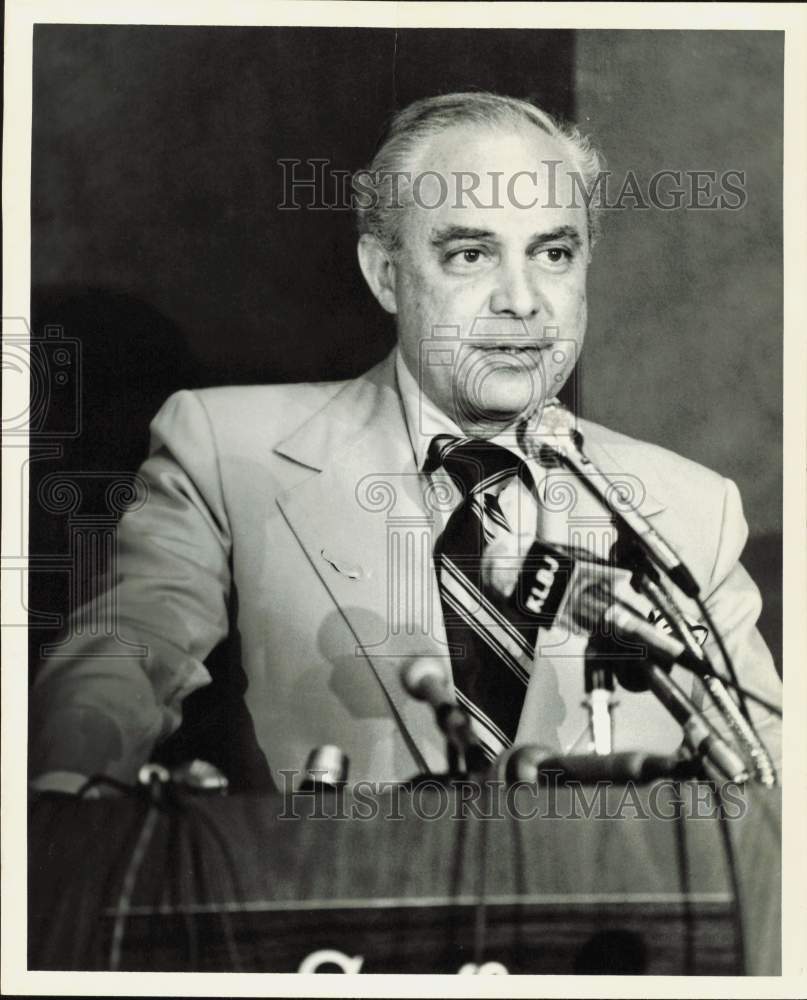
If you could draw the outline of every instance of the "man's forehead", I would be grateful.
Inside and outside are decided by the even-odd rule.
[[[455,124],[436,132],[421,142],[417,159],[419,168],[425,170],[448,166],[455,170],[471,169],[491,163],[504,163],[523,158],[534,163],[547,159],[566,161],[567,151],[559,138],[551,135],[533,123],[526,121],[522,123],[488,124],[467,122]]]
[[[525,122],[523,127],[499,127],[468,124],[454,126],[435,135],[424,145],[414,165],[411,190],[414,207],[433,214],[469,213],[475,217],[473,221],[452,220],[458,225],[485,226],[478,218],[478,212],[515,213],[521,215],[539,209],[567,216],[545,221],[548,226],[572,223],[571,216],[583,207],[581,178],[567,151],[558,139]]]

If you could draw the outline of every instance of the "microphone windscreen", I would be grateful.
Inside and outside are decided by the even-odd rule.
[[[521,422],[517,429],[517,441],[524,454],[549,467],[558,464],[554,452],[563,453],[578,446],[582,439],[577,428],[577,417],[557,400],[550,400],[529,419]]]
[[[553,757],[553,748],[539,744],[525,744],[514,749],[507,760],[506,771],[506,778],[508,785],[527,782],[531,784],[537,782],[543,760]]]
[[[604,632],[604,619],[619,592],[632,592],[630,586],[631,572],[612,563],[599,561],[589,558],[578,558],[576,562],[556,615],[557,620],[572,630],[595,634]]]
[[[345,783],[348,777],[349,759],[339,747],[334,745],[323,745],[313,749],[310,753],[306,765],[307,780],[313,785],[336,787]]]
[[[598,782],[608,782],[619,784],[630,782],[642,783],[676,775],[680,767],[680,761],[677,754],[660,755],[634,751],[626,751],[603,755],[590,754],[570,755],[559,755],[543,759],[540,764],[540,773],[555,778],[561,783],[571,783],[594,784]]]
[[[452,701],[449,683],[449,677],[446,665],[443,661],[435,657],[416,657],[403,665],[400,675],[402,685],[409,695],[417,700],[427,701],[436,707],[441,704]]]
[[[611,588],[604,579],[596,582],[586,583],[577,589],[574,603],[569,602],[569,609],[575,621],[589,632],[595,634],[601,631],[604,617],[613,599]]]
[[[546,628],[559,624],[573,633],[594,632],[600,629],[603,614],[609,605],[613,582],[622,577],[629,579],[630,573],[609,563],[596,560],[584,550],[568,547],[551,546],[539,539],[535,541],[523,561],[514,592],[508,603],[508,615],[515,623]]]
[[[517,625],[529,625],[546,628],[552,627],[573,578],[577,561],[571,553],[537,539],[530,548],[521,565],[513,592],[508,601],[509,612],[508,617]]]
[[[595,633],[589,640],[586,652],[586,661],[594,664],[610,668],[622,689],[635,693],[640,693],[650,689],[651,681],[647,662],[644,657],[645,648],[636,643],[630,647],[623,640],[621,646],[617,638]]]

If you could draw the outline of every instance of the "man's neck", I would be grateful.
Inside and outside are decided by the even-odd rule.
[[[395,368],[399,392],[401,396],[408,430],[417,468],[422,469],[427,457],[430,442],[438,433],[458,437],[474,437],[486,439],[509,449],[520,457],[525,457],[517,439],[517,429],[523,418],[519,416],[508,423],[475,423],[471,426],[463,426],[440,408],[435,403],[420,386],[417,380],[408,368],[400,350],[396,349]]]

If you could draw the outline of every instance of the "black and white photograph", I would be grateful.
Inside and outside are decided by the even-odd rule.
[[[6,9],[4,106],[3,527],[4,993],[132,992],[123,974],[148,973],[145,992],[173,995],[306,995],[478,995],[496,993],[543,996],[652,995],[661,986],[716,995],[797,996],[803,987],[804,878],[788,852],[803,834],[804,744],[804,179],[805,19],[791,5],[617,5],[612,20],[588,4],[248,4],[68,5],[15,2]]]

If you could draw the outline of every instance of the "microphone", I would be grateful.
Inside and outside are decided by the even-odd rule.
[[[417,700],[426,702],[432,706],[439,727],[446,737],[449,749],[451,771],[460,771],[463,758],[468,772],[475,773],[487,770],[489,761],[477,736],[473,731],[469,714],[458,704],[449,686],[447,671],[442,660],[432,657],[418,657],[403,665],[400,675],[402,684],[409,695]]]
[[[183,786],[189,791],[218,794],[226,794],[230,783],[223,772],[214,765],[206,761],[198,759],[193,759],[171,769],[171,779],[175,784]]]
[[[682,643],[656,629],[628,605],[614,600],[607,585],[601,581],[580,589],[579,598],[568,610],[574,620],[596,636],[604,636],[603,625],[612,625],[614,636],[640,642],[649,649],[650,657],[644,660],[641,678],[682,727],[686,743],[694,754],[702,758],[708,775],[718,781],[722,777],[735,782],[748,781],[749,774],[744,761],[725,741],[683,690],[654,659],[660,660],[669,667],[679,661],[702,674],[702,665]],[[613,667],[621,684],[628,659],[616,655],[613,660]],[[634,690],[641,689],[629,671],[625,687]],[[609,648],[618,649],[615,643]]]
[[[690,775],[691,763],[682,759],[676,754],[663,755],[646,753],[638,751],[625,751],[602,756],[587,754],[558,755],[539,745],[528,744],[518,748],[510,757],[507,763],[506,776],[508,786],[519,784],[535,785],[542,775],[557,779],[560,784],[573,783],[592,784],[602,780],[621,784],[629,782],[644,783],[667,777],[686,777]]]
[[[442,661],[431,657],[418,657],[407,662],[401,669],[401,682],[408,694],[417,700],[427,702],[438,712],[446,707],[459,709],[449,687],[447,671]]]
[[[629,642],[642,645],[661,663],[667,666],[679,663],[701,677],[705,672],[705,662],[703,656],[696,656],[690,649],[672,635],[657,628],[627,603],[615,598],[607,581],[601,580],[583,588],[576,597],[575,606],[569,609],[572,617],[588,631],[597,636],[613,634]]]
[[[545,465],[555,465],[558,461],[570,468],[583,483],[630,533],[687,596],[694,598],[699,595],[699,586],[689,570],[671,547],[639,511],[626,505],[619,506],[615,499],[622,496],[618,487],[607,475],[600,471],[582,450],[582,434],[573,426],[574,416],[559,403],[544,407],[539,427],[529,430],[527,421],[521,422],[517,431],[518,443],[525,453]]]
[[[349,767],[349,757],[336,745],[324,745],[315,748],[310,752],[306,764],[306,777],[300,788],[300,792],[309,792],[319,790],[339,791],[346,784]]]

